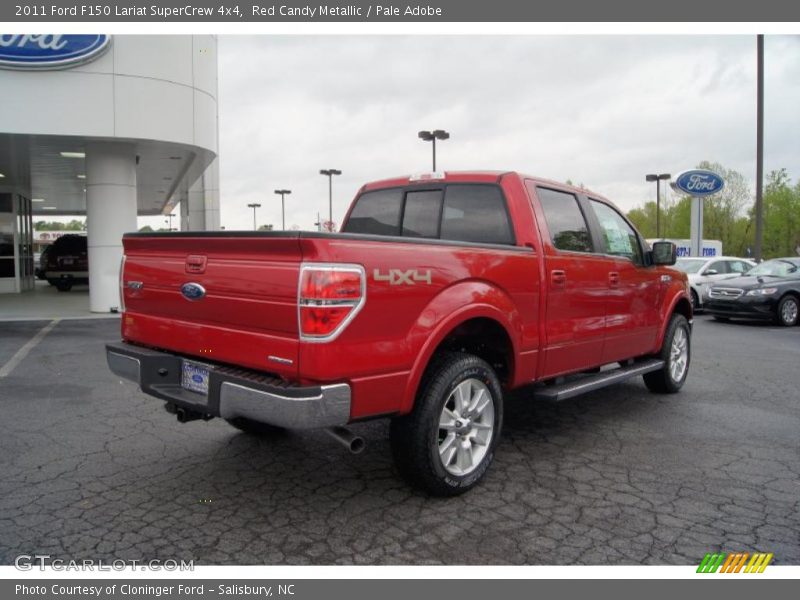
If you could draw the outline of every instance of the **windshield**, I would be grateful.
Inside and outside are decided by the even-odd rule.
[[[707,261],[706,259],[679,258],[673,267],[688,274],[697,273]]]
[[[749,276],[770,276],[783,277],[788,276],[791,274],[797,274],[798,270],[798,266],[792,263],[792,262],[780,259],[776,259],[763,262],[752,269],[748,273]]]

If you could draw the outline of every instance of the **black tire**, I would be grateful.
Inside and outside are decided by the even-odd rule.
[[[285,434],[287,430],[281,427],[255,421],[242,417],[237,417],[232,419],[225,419],[229,424],[245,433],[261,437],[267,437]]]
[[[781,299],[777,306],[776,319],[777,324],[786,327],[794,326],[798,324],[798,316],[800,313],[800,302],[795,296],[787,295]]]
[[[699,298],[697,292],[692,288],[690,291],[690,298],[692,310],[694,312],[699,310]]]
[[[725,323],[730,322],[730,318],[728,317],[713,315],[714,320]]]
[[[71,290],[72,288],[72,284],[71,282],[63,281],[65,282],[60,281],[55,284],[58,291],[61,292],[67,292]]]
[[[502,428],[503,414],[503,397],[499,379],[489,364],[474,355],[448,352],[437,356],[428,368],[420,386],[413,411],[408,415],[392,419],[390,430],[391,448],[399,472],[409,483],[435,496],[454,496],[464,493],[479,483],[492,462]],[[488,392],[489,404],[462,420],[460,415],[454,422],[465,428],[461,433],[454,429],[447,433],[440,426],[440,420],[446,405],[451,406],[456,400],[456,388],[463,383],[468,388],[482,398]],[[460,440],[469,440],[471,435],[484,437],[486,444],[476,444],[477,452],[486,451],[480,459],[470,451],[469,456],[478,461],[462,475],[451,472],[460,469],[457,464],[444,465],[439,446],[451,438],[450,445],[454,453],[449,457],[458,461]],[[488,420],[490,413],[492,417],[491,428],[484,422],[481,433],[469,428],[473,420],[480,426],[480,420]],[[453,412],[459,415],[463,411]]]
[[[682,314],[673,314],[667,328],[661,350],[657,357],[664,361],[663,368],[643,375],[644,382],[651,392],[660,393],[676,393],[681,389],[687,377],[691,359],[691,332],[688,322]],[[673,342],[682,330],[685,339],[685,366],[677,379],[673,375],[673,361],[683,358],[673,356]]]

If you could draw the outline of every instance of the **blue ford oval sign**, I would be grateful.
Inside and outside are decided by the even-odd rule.
[[[701,197],[707,196],[721,191],[724,187],[724,181],[720,176],[713,172],[706,170],[697,169],[685,171],[678,175],[675,180],[675,187],[684,192],[692,196]]]
[[[183,296],[187,299],[192,301],[196,301],[202,299],[206,294],[206,289],[201,285],[193,282],[189,282],[181,285],[181,292]]]
[[[70,34],[0,34],[0,67],[10,69],[57,69],[70,67],[93,60],[102,54],[108,47],[111,39],[109,35]]]

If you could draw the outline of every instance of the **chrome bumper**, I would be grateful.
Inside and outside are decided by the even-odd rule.
[[[276,426],[296,429],[329,427],[345,425],[350,421],[351,388],[346,383],[303,387],[291,385],[280,379],[249,371],[205,363],[189,358],[185,359],[195,364],[202,364],[209,369],[209,389],[207,395],[187,390],[181,386],[181,375],[184,358],[178,355],[147,349],[122,342],[105,345],[109,369],[119,376],[138,384],[142,391],[179,407],[209,416],[217,416],[227,419],[241,417]]]

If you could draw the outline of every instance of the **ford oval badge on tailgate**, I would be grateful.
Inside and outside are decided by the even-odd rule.
[[[187,299],[191,301],[196,301],[202,299],[206,294],[206,290],[202,285],[192,282],[187,282],[181,286],[181,292],[183,296]]]

